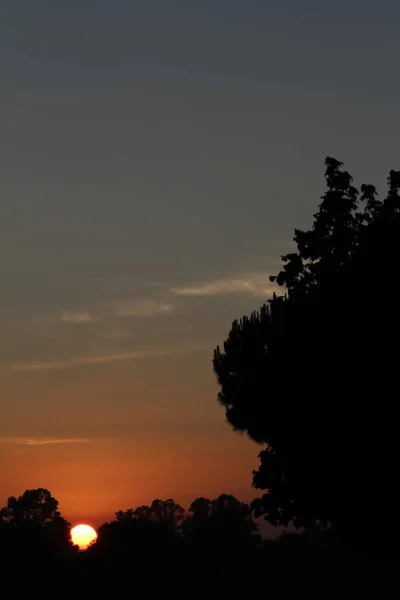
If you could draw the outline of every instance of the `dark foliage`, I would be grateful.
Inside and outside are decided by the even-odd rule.
[[[232,495],[223,494],[216,499],[211,501],[205,498],[198,498],[191,505],[183,526],[186,542],[210,553],[220,554],[221,552],[235,554],[245,552],[259,544],[258,527],[252,516],[251,508],[246,504],[239,501]]]
[[[272,595],[286,598],[302,592],[309,598],[336,597],[345,590],[348,594],[371,592],[373,575],[379,585],[378,592],[384,594],[384,588],[397,574],[396,565],[361,561],[344,553],[334,542],[330,531],[318,525],[300,535],[285,535],[275,541],[260,540],[248,506],[225,494],[212,501],[200,497],[193,502],[187,515],[171,500],[156,500],[149,506],[117,512],[115,520],[100,527],[98,542],[84,552],[55,552],[66,540],[64,528],[59,528],[56,538],[47,535],[21,536],[20,532],[45,531],[53,524],[62,522],[57,501],[45,490],[26,491],[19,499],[11,499],[1,513],[0,545],[1,549],[0,574],[3,591],[18,597],[24,595],[35,598],[48,594],[59,597],[87,598],[98,597],[135,597],[142,594],[148,597],[242,597]]]
[[[58,502],[48,490],[41,488],[31,490],[27,490],[18,498],[10,497],[5,507],[0,510],[0,544],[1,554],[9,558],[15,555],[25,554],[35,560],[42,560],[45,553],[53,558],[56,554],[65,555],[74,551],[70,536],[70,524],[63,518],[58,510]]]
[[[154,555],[165,550],[166,546],[176,544],[180,536],[185,510],[171,499],[163,501],[156,498],[150,506],[143,506],[125,511],[117,511],[115,520],[100,527],[98,533],[98,539],[91,549],[94,554],[102,556],[125,557],[140,553],[142,559],[147,559],[148,554]]]
[[[234,323],[222,350],[215,349],[213,365],[220,385],[219,402],[225,407],[227,419],[236,431],[245,432],[265,448],[259,454],[260,466],[253,479],[254,487],[267,492],[252,505],[255,511],[277,525],[295,524],[308,527],[316,520],[331,524],[338,538],[348,544],[363,546],[367,542],[387,548],[397,536],[393,518],[396,513],[398,448],[397,439],[397,344],[400,327],[396,283],[400,262],[400,172],[390,171],[387,197],[381,202],[373,185],[361,185],[361,194],[352,184],[352,178],[334,158],[326,158],[326,189],[310,231],[294,230],[297,251],[282,257],[284,265],[280,273],[270,278],[285,289],[285,296],[275,296],[257,312]]]
[[[126,556],[139,555],[139,560],[144,561],[149,553],[153,556],[157,554],[164,555],[168,546],[168,552],[184,556],[186,552],[203,552],[205,548],[210,558],[218,556],[223,552],[245,552],[256,546],[259,538],[256,534],[258,529],[248,505],[241,502],[231,495],[223,495],[212,501],[199,497],[191,505],[187,516],[183,508],[172,500],[154,500],[150,507],[145,506],[117,512],[115,520],[100,527],[97,540],[90,550],[97,556]]]

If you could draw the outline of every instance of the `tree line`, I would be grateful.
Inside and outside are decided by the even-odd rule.
[[[98,538],[89,549],[97,556],[104,555],[120,556],[136,552],[144,553],[148,548],[153,554],[158,548],[162,549],[169,545],[188,544],[200,547],[209,546],[211,552],[219,552],[224,546],[228,552],[246,551],[257,546],[260,540],[257,523],[252,519],[252,512],[248,504],[241,502],[232,495],[222,494],[217,499],[198,498],[192,502],[187,512],[171,499],[164,500],[156,499],[150,505],[116,512],[113,520],[100,526],[98,530]],[[25,491],[20,497],[10,497],[5,507],[0,510],[0,545],[3,555],[10,557],[16,554],[29,556],[34,558],[43,552],[61,556],[71,556],[79,550],[72,543],[69,522],[63,517],[58,509],[59,504],[48,489],[39,488]]]
[[[175,597],[245,594],[259,595],[265,588],[267,572],[269,593],[276,589],[281,594],[287,588],[291,593],[296,590],[305,565],[309,562],[314,570],[324,545],[325,565],[329,564],[332,554],[329,538],[320,537],[318,544],[310,543],[311,538],[304,535],[285,535],[273,542],[261,538],[251,507],[228,494],[223,494],[212,500],[202,497],[194,500],[187,511],[171,499],[155,499],[150,505],[116,512],[113,520],[98,527],[98,539],[82,552],[71,541],[70,524],[60,513],[58,503],[49,490],[40,488],[25,491],[20,497],[10,497],[5,507],[0,510],[0,580],[4,589],[12,589],[14,594],[24,593],[34,597],[50,592],[59,596],[88,597],[120,594],[133,596],[139,593],[154,595],[173,593]],[[312,587],[319,591],[323,585],[324,570],[313,574]],[[285,580],[284,575],[288,568],[292,572],[291,578]]]

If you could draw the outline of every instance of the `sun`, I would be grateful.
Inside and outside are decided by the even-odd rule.
[[[84,524],[80,524],[75,526],[71,530],[71,536],[73,544],[78,545],[80,550],[86,550],[92,541],[97,540],[97,533],[94,528],[88,525]]]

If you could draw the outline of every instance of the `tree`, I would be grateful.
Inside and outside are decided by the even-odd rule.
[[[297,251],[282,257],[284,265],[280,273],[270,278],[285,290],[284,296],[275,295],[258,312],[234,322],[222,351],[219,347],[214,351],[213,367],[220,385],[219,402],[225,407],[227,420],[236,431],[244,432],[265,448],[259,453],[260,467],[253,475],[253,486],[267,493],[252,503],[257,515],[264,515],[274,525],[286,525],[292,521],[298,526],[309,526],[316,520],[332,525],[340,538],[349,543],[364,542],[364,532],[373,530],[377,540],[386,541],[385,530],[387,519],[394,510],[398,449],[393,390],[397,389],[397,340],[400,329],[397,293],[393,290],[400,262],[400,172],[391,171],[388,180],[388,193],[384,201],[378,200],[376,189],[370,185],[361,185],[361,196],[352,183],[352,178],[336,159],[326,158],[326,189],[310,231],[294,230]]]
[[[148,558],[145,549],[149,549],[151,553],[164,549],[166,545],[175,543],[179,538],[185,510],[171,499],[163,500],[155,499],[150,506],[142,506],[124,511],[117,511],[115,520],[110,523],[106,523],[99,528],[97,541],[92,549],[96,552],[128,556],[138,552],[144,561]]]
[[[72,550],[72,546],[70,534],[70,525],[61,515],[58,509],[58,502],[48,490],[41,488],[28,490],[17,498],[13,496],[9,498],[5,507],[0,510],[0,522],[3,544],[7,551],[16,551],[20,553],[25,551],[39,553]]]
[[[157,523],[164,524],[169,530],[175,534],[180,531],[184,517],[184,511],[183,507],[175,503],[171,498],[164,501],[157,499],[152,501],[152,503],[148,510],[147,518]],[[140,518],[139,516],[141,509],[136,509],[135,514],[136,518]]]
[[[165,525],[171,532],[176,533],[180,530],[184,516],[184,510],[180,505],[175,503],[171,498],[164,501],[159,499],[155,499],[150,506],[142,506],[138,507],[134,510],[129,508],[126,512],[120,511],[116,513],[116,519],[120,522],[124,522],[133,520],[140,521],[147,521]]]
[[[246,550],[254,546],[259,539],[257,535],[258,527],[256,523],[252,518],[252,511],[248,505],[239,501],[233,495],[223,494],[213,501],[202,497],[193,501],[184,523],[184,535],[195,545],[206,548],[207,553],[214,552],[220,553],[221,547],[235,553],[239,550]]]
[[[59,518],[60,514],[58,510],[58,502],[47,489],[39,488],[38,489],[26,490],[22,495],[17,498],[12,496],[8,498],[7,506],[0,510],[0,517],[7,522],[14,524],[19,524],[23,522],[29,521],[37,523],[43,526]]]

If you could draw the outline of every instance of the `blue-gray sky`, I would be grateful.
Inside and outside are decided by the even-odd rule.
[[[279,256],[289,248],[294,227],[309,226],[323,190],[323,161],[327,154],[343,160],[355,179],[383,187],[390,168],[400,168],[399,119],[400,82],[398,76],[400,5],[397,1],[250,0],[4,0],[0,8],[0,136],[0,366],[0,451],[10,467],[0,475],[0,499],[37,484],[50,487],[70,517],[99,519],[126,505],[151,500],[151,496],[172,495],[185,504],[196,495],[230,491],[250,500],[251,469],[257,465],[257,447],[230,431],[216,402],[217,389],[211,369],[212,349],[226,336],[232,320],[259,307],[272,291],[267,276],[279,269]]]

